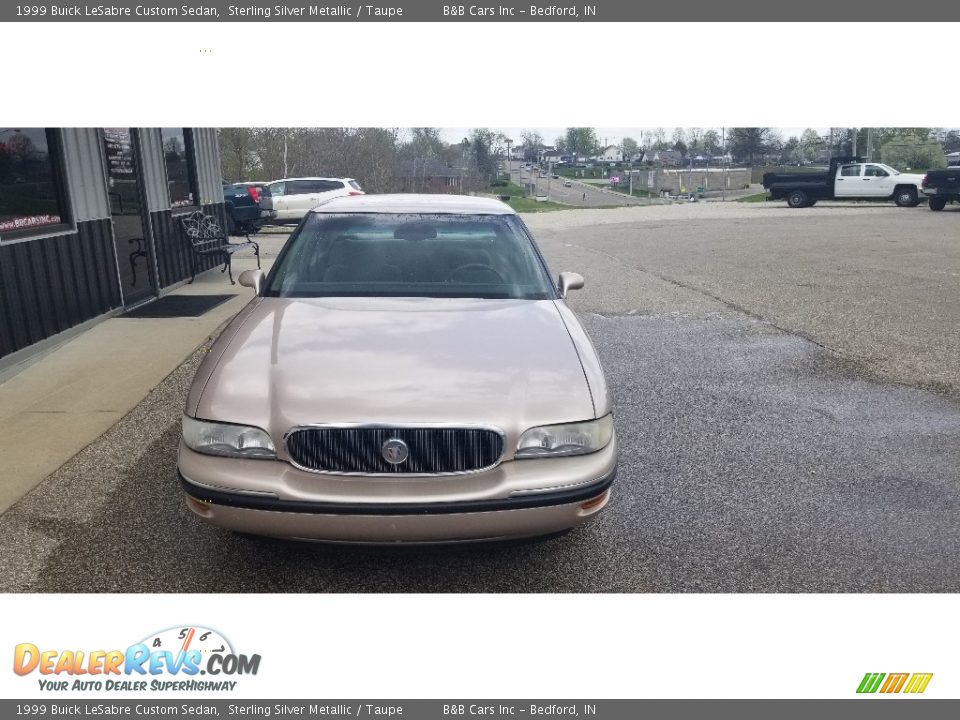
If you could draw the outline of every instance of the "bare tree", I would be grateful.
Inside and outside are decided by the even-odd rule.
[[[255,152],[254,139],[255,134],[252,128],[223,128],[218,131],[218,143],[220,147],[222,177],[229,182],[237,182],[248,179],[251,172],[255,170],[258,164],[258,158]]]

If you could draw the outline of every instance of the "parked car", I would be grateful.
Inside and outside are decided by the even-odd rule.
[[[256,234],[265,222],[261,214],[261,208],[250,188],[242,184],[232,184],[224,183],[223,188],[224,200],[227,222],[227,232],[232,235],[243,234]]]
[[[868,163],[857,157],[839,157],[831,159],[829,168],[826,173],[811,172],[765,173],[762,180],[764,188],[768,190],[773,199],[786,198],[788,206],[796,208],[809,207],[822,199],[869,199],[890,198],[900,207],[915,207],[922,197],[921,189],[922,175],[901,173],[890,166],[880,163]]]
[[[271,182],[268,186],[270,194],[270,208],[276,212],[275,222],[280,223],[294,223],[298,222],[314,207],[320,203],[333,198],[343,196],[364,195],[363,191],[357,180],[350,178],[292,178]]]
[[[264,223],[270,223],[276,216],[276,212],[272,208],[270,188],[268,182],[258,181],[245,181],[236,184],[247,187],[254,198],[260,206],[261,210],[260,216]]]
[[[922,181],[922,191],[929,199],[929,206],[931,210],[938,211],[943,210],[948,202],[960,201],[960,167],[955,166],[944,169],[928,171]]]
[[[213,344],[194,377],[183,419],[177,472],[190,509],[205,521],[238,532],[312,540],[383,543],[468,541],[537,536],[559,532],[595,518],[608,501],[618,464],[610,395],[595,350],[564,297],[584,284],[581,275],[565,272],[554,282],[528,228],[510,207],[496,199],[462,196],[402,194],[336,198],[313,209],[289,238],[268,275],[253,269],[239,277],[256,295]]]
[[[572,186],[572,182],[569,180],[565,180],[563,184],[563,187],[570,187]]]

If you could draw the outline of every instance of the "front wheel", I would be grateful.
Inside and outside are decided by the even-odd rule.
[[[946,198],[933,196],[929,200],[929,208],[934,211],[940,211],[944,209],[946,205]]]
[[[895,193],[895,202],[898,207],[914,207],[920,202],[916,188],[912,187],[903,187],[897,189]]]
[[[806,207],[809,202],[809,198],[806,192],[800,190],[796,190],[789,193],[787,197],[787,203],[790,208],[799,208]]]

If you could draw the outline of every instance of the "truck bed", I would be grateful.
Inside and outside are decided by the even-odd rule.
[[[924,192],[931,194],[947,194],[960,195],[960,167],[953,167],[944,169],[928,171],[923,182],[923,186]],[[935,190],[936,193],[930,192]]]
[[[832,196],[832,176],[830,172],[814,172],[774,173],[765,173],[762,179],[762,185],[770,194],[773,199],[785,198],[790,192],[801,190],[807,193],[811,198],[820,199]]]

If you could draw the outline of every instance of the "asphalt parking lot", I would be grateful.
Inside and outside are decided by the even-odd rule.
[[[363,549],[240,537],[198,523],[182,504],[173,470],[183,397],[202,352],[195,353],[130,414],[0,518],[0,582],[10,590],[77,592],[957,592],[960,588],[960,257],[960,211],[821,205],[808,209],[725,207],[704,209],[630,208],[631,215],[588,215],[612,211],[561,211],[528,218],[554,271],[579,270],[588,286],[571,299],[600,352],[614,395],[622,458],[614,498],[597,522],[558,538],[538,542],[447,548]]]

